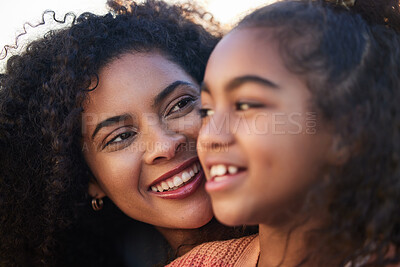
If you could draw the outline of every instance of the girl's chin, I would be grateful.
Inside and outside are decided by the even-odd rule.
[[[243,221],[243,218],[240,218],[240,216],[230,215],[221,215],[219,216],[215,215],[216,219],[221,223],[227,226],[234,227],[243,225],[248,224]]]
[[[228,226],[232,227],[250,224],[248,215],[248,211],[243,210],[241,212],[240,205],[232,206],[234,205],[224,205],[227,203],[222,203],[219,206],[217,202],[213,203],[214,213],[215,218],[221,223]]]

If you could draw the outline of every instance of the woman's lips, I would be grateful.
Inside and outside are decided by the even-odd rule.
[[[199,168],[200,168],[199,161],[198,157],[193,157],[180,165],[165,173],[155,180],[149,185],[149,189],[150,191],[152,186],[156,186],[164,181],[166,181],[172,178],[173,179],[176,175],[180,174],[183,175],[181,173],[186,170],[190,167],[194,167],[192,166],[195,165]]]
[[[149,192],[157,196],[162,198],[173,199],[180,199],[185,198],[194,193],[199,186],[205,178],[205,177],[198,159],[198,157],[193,157],[175,168],[162,175],[154,181],[151,184],[148,189]]]
[[[183,170],[179,172],[174,172],[169,174],[172,174],[166,178],[165,179],[160,181],[159,179],[156,180],[157,184],[153,182],[153,185],[149,188],[154,192],[159,192],[176,190],[177,189],[185,184],[190,182],[200,170],[201,168],[200,163],[195,161],[192,165]],[[161,176],[164,177],[166,176]]]
[[[158,197],[166,199],[182,199],[187,197],[191,195],[196,192],[197,189],[202,183],[205,179],[204,173],[202,169],[200,169],[196,175],[191,179],[178,188],[174,190],[160,192],[156,192],[152,190],[150,192]]]

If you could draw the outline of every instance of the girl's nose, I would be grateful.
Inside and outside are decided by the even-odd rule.
[[[198,149],[212,150],[217,149],[228,146],[234,141],[234,136],[231,130],[232,128],[230,124],[233,123],[231,120],[228,112],[221,112],[219,113],[215,112],[215,114],[209,117],[206,122],[204,122],[200,131],[198,141]]]

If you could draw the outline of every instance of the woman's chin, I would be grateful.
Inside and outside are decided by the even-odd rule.
[[[177,220],[177,218],[171,218],[171,221],[169,222],[164,223],[160,222],[155,223],[149,222],[148,223],[156,226],[156,228],[174,229],[179,230],[186,230],[197,229],[202,227],[211,221],[213,217],[212,213],[208,214],[202,213],[202,216],[196,216],[184,218],[180,219],[182,220]]]
[[[211,221],[213,217],[213,214],[211,210],[209,213],[206,213],[202,212],[201,215],[203,216],[193,216],[184,220],[179,223],[182,226],[178,228],[185,229],[196,229],[201,227],[205,225]]]

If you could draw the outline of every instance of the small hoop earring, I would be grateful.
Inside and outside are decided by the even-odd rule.
[[[98,211],[102,209],[103,208],[103,204],[104,204],[102,199],[93,198],[91,203],[92,205],[92,207],[94,211]]]

